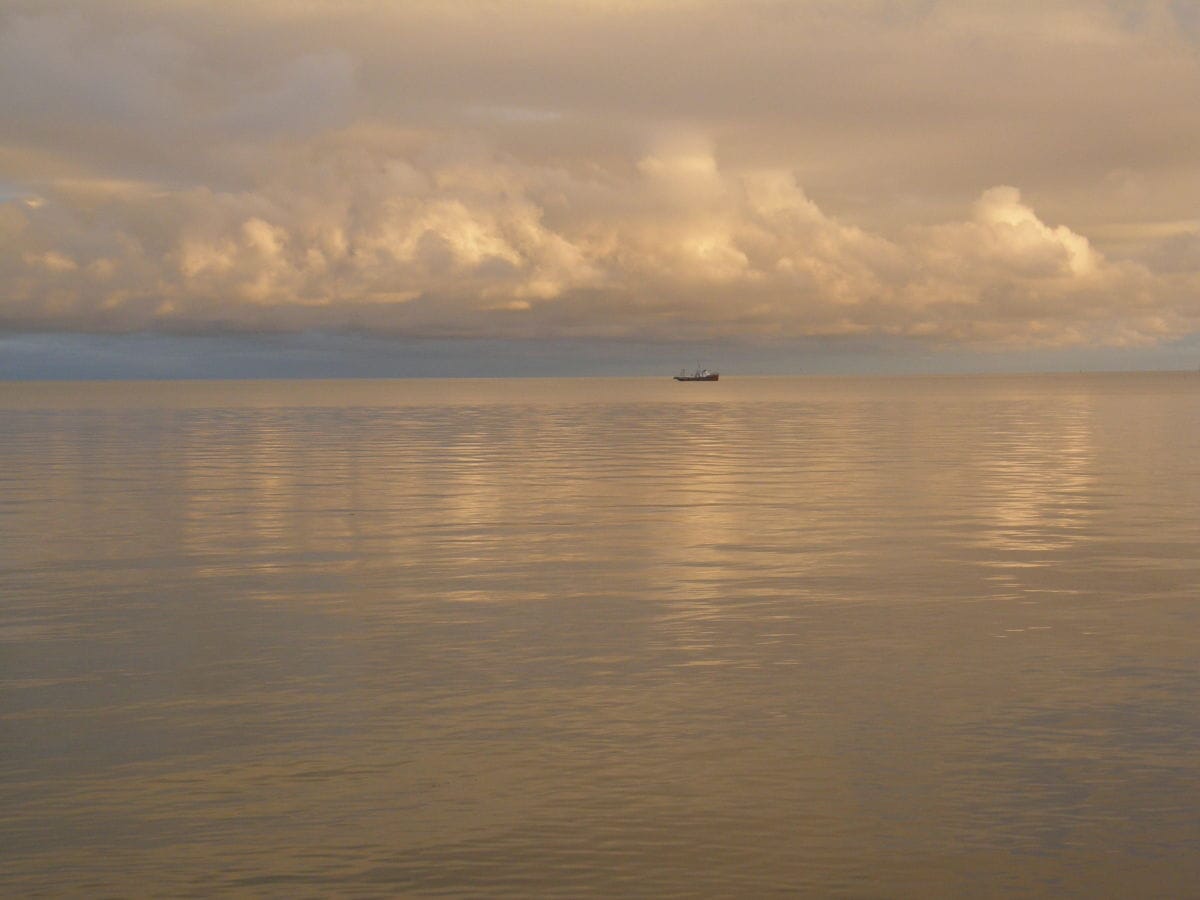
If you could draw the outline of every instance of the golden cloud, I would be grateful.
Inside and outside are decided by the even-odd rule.
[[[18,1],[0,19],[0,321],[10,328],[105,330],[357,328],[416,335],[700,337],[889,334],[943,341],[1036,345],[1154,342],[1199,328],[1200,238],[1194,224],[1200,167],[1187,149],[1200,141],[1200,60],[1189,24],[1162,4],[1135,15],[1074,0],[989,7],[955,4],[710,2],[645,4],[308,4],[304,16],[282,16],[283,4],[71,3]]]

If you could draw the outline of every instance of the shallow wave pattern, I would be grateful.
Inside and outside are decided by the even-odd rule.
[[[9,895],[332,896],[1185,896],[1200,877],[1199,667],[1196,654],[1200,576],[1200,379],[1148,376],[868,380],[744,379],[703,386],[641,381],[2,386],[0,395],[0,673],[3,677],[0,885]]]

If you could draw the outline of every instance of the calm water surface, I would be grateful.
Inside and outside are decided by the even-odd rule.
[[[731,379],[715,384],[677,384],[667,379],[127,384],[0,384],[0,889],[7,896],[846,896],[1197,896],[1200,872],[1200,376],[1190,374],[879,380]]]

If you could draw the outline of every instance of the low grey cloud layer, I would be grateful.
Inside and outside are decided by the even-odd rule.
[[[94,332],[346,329],[414,337],[688,339],[885,335],[974,347],[1154,345],[1200,331],[1200,117],[1198,26],[1189,3],[1109,3],[538,2],[237,4],[101,0],[87,3],[11,3],[0,21],[0,327]]]

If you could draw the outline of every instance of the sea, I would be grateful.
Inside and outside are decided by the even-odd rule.
[[[736,378],[693,384],[658,378],[0,383],[0,895],[11,897],[1122,897],[1200,897],[1200,374],[1172,373],[872,378]]]

